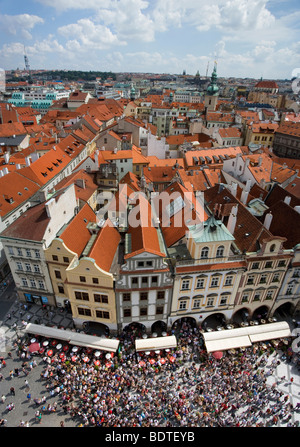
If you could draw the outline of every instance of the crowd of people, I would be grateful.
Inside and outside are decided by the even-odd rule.
[[[292,414],[300,411],[300,402],[292,406],[288,395],[278,388],[279,383],[268,384],[268,377],[273,374],[281,361],[293,361],[299,369],[299,357],[288,355],[288,347],[284,345],[284,353],[280,347],[275,348],[271,343],[265,343],[263,349],[259,344],[255,347],[245,348],[224,352],[220,359],[206,352],[202,335],[199,329],[184,323],[177,332],[177,348],[148,353],[135,351],[135,339],[143,334],[136,328],[127,327],[119,337],[121,350],[109,357],[105,351],[96,357],[92,349],[79,348],[75,355],[71,347],[63,352],[53,347],[51,357],[46,350],[38,355],[43,363],[41,376],[46,394],[42,397],[32,396],[28,388],[27,400],[33,399],[36,408],[35,418],[38,423],[50,413],[61,411],[72,419],[74,426],[131,427],[246,427],[283,425],[288,426],[298,426],[298,422],[292,422]],[[35,357],[31,357],[28,351],[28,339],[19,340],[16,347],[18,355],[22,361],[22,368],[12,374],[31,369],[37,365]],[[27,422],[21,421],[20,425],[25,427]],[[281,383],[289,380],[282,376]]]

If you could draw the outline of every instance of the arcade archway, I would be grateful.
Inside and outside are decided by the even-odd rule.
[[[287,319],[292,317],[293,313],[294,313],[295,307],[292,303],[288,302],[287,302],[283,304],[276,309],[273,316],[277,318],[279,320],[287,320]]]
[[[87,321],[83,323],[83,329],[86,334],[91,335],[95,335],[101,337],[105,336],[109,336],[110,331],[108,326],[104,324],[97,322],[89,321]]]
[[[167,325],[164,321],[160,320],[152,324],[151,329],[151,333],[156,333],[159,337],[162,336],[162,333],[167,331]]]
[[[197,328],[197,324],[196,320],[192,317],[183,317],[179,319],[178,319],[173,323],[172,328],[172,332],[176,335],[180,334],[180,332],[191,329]]]
[[[202,326],[204,330],[207,330],[209,328],[215,330],[220,326],[223,327],[226,325],[226,317],[221,313],[216,313],[210,315],[203,320]]]
[[[266,306],[261,306],[255,310],[252,315],[252,319],[255,320],[259,320],[263,319],[265,320],[269,315],[269,308]]]
[[[250,312],[249,311],[247,308],[241,308],[232,315],[232,322],[237,324],[238,325],[239,325],[248,321]]]

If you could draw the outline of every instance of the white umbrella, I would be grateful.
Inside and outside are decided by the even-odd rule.
[[[105,355],[106,359],[111,359],[111,355],[108,353]]]
[[[152,335],[152,337],[156,338],[157,337],[157,333],[155,332],[153,332]]]
[[[96,351],[94,355],[96,356],[94,357],[99,357],[101,353],[99,352],[101,351]]]

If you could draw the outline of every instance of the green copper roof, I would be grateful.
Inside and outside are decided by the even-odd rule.
[[[216,68],[215,66],[211,77],[211,82],[207,89],[207,93],[210,95],[217,95],[219,91],[219,88],[217,84],[217,75]]]
[[[233,235],[229,232],[221,220],[216,220],[213,216],[202,224],[199,224],[189,227],[190,235],[195,241],[197,243],[221,242],[222,241],[233,241],[234,239]]]

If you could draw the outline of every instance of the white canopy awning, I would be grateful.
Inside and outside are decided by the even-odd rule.
[[[94,349],[107,351],[112,352],[116,352],[118,348],[119,344],[119,340],[113,339],[102,338],[90,335],[88,335],[68,330],[54,328],[46,326],[29,323],[24,330],[25,332],[51,338],[63,340],[73,345],[87,347]]]
[[[269,340],[288,337],[291,336],[291,331],[287,322],[277,322],[275,323],[270,323],[262,325],[249,326],[241,328],[220,331],[216,331],[205,333],[203,335],[206,346],[208,352],[212,352],[222,350],[226,350],[235,348],[251,346],[252,343],[256,342]]]
[[[208,352],[223,351],[236,348],[243,347],[247,347],[252,345],[252,344],[248,336],[242,336],[238,337],[233,337],[227,338],[208,341],[206,341],[206,347]]]
[[[138,340],[135,341],[136,351],[147,351],[171,348],[175,348],[177,346],[177,342],[176,338],[173,334],[172,336],[160,337],[146,339],[142,339]]]

